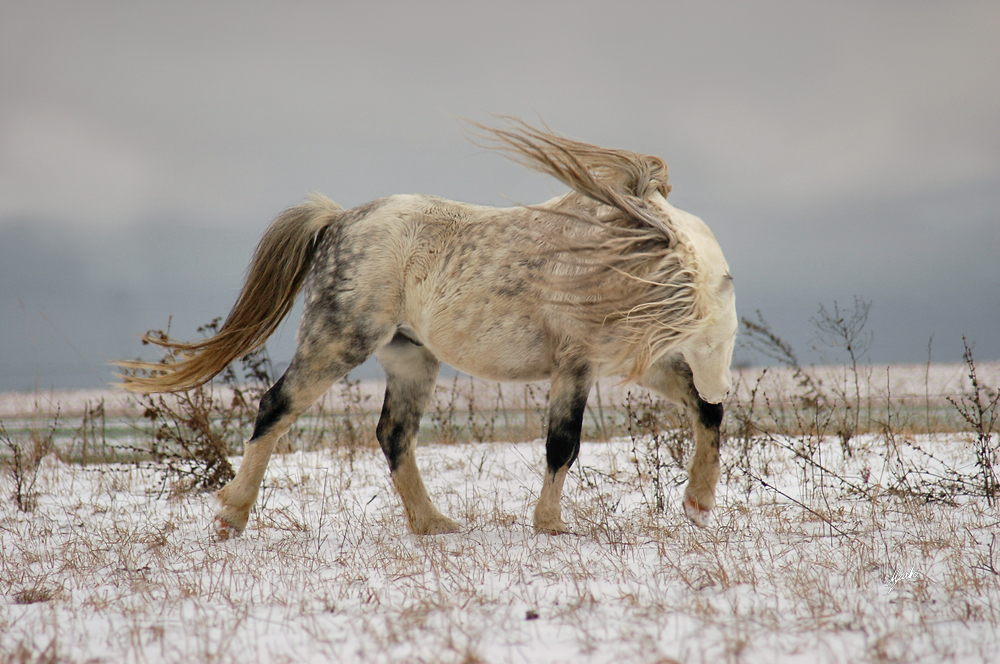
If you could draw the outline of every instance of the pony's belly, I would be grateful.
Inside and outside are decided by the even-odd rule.
[[[470,375],[492,380],[521,382],[548,378],[553,365],[548,318],[530,298],[499,295],[484,285],[488,280],[484,277],[473,280],[453,277],[447,282],[461,285],[454,291],[440,292],[436,289],[413,289],[407,293],[407,328],[413,330],[423,344],[442,361]]]
[[[451,359],[441,358],[443,361],[466,374],[482,379],[505,382],[527,382],[547,379],[550,374],[550,370],[546,363],[520,363],[510,364],[503,361],[479,361],[471,360],[467,355],[459,358]]]
[[[523,382],[545,379],[550,375],[552,365],[543,336],[528,329],[515,330],[491,329],[464,331],[454,328],[427,336],[422,343],[442,361],[467,374],[489,380]]]

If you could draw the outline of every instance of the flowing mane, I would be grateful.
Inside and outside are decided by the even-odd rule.
[[[539,280],[575,319],[589,326],[594,325],[606,329],[617,346],[616,361],[630,360],[632,366],[626,378],[633,381],[647,371],[650,364],[699,330],[711,309],[718,306],[711,289],[704,287],[697,255],[654,198],[666,198],[671,190],[667,167],[660,157],[596,146],[536,128],[518,119],[508,118],[508,127],[498,128],[474,123],[480,145],[503,152],[513,160],[533,170],[553,176],[583,197],[601,205],[588,205],[578,197],[571,197],[556,210],[545,209],[575,223],[543,227],[545,245],[570,268],[560,275]],[[580,231],[580,222],[592,232]]]

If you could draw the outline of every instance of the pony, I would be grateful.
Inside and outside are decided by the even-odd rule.
[[[460,525],[440,512],[429,497],[414,457],[417,433],[443,361],[468,374],[490,380],[520,382],[548,379],[551,386],[543,484],[533,512],[533,526],[539,533],[568,533],[560,505],[564,481],[579,452],[584,413],[590,389],[598,377],[617,376],[645,387],[686,408],[697,440],[682,504],[687,516],[699,526],[708,524],[720,471],[720,425],[732,381],[729,369],[737,328],[733,279],[718,242],[704,222],[668,203],[667,167],[659,157],[590,145],[509,117],[498,128],[478,124],[473,140],[568,185],[569,192],[541,204],[498,208],[462,203],[427,195],[392,195],[347,210],[320,194],[282,212],[267,229],[255,251],[238,298],[217,335],[193,343],[148,336],[148,342],[177,351],[173,363],[124,362],[123,388],[141,393],[185,391],[207,382],[235,359],[261,347],[288,314],[299,291],[305,299],[293,359],[285,372],[261,398],[253,430],[235,478],[219,491],[215,527],[219,537],[239,536],[245,528],[275,444],[302,412],[347,373],[374,354],[385,373],[386,389],[376,434],[412,533],[433,534],[459,531]]]

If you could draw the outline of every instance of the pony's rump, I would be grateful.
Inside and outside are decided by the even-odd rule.
[[[182,359],[168,363],[124,361],[115,363],[131,372],[123,377],[122,388],[141,393],[186,391],[205,383],[224,369],[233,360],[261,347],[291,310],[312,261],[318,241],[328,227],[339,219],[344,211],[336,202],[319,195],[312,195],[306,202],[288,209],[276,218],[266,230],[255,251],[239,296],[218,333],[210,338],[195,342],[176,342],[164,336],[144,335],[144,341],[179,352]]]

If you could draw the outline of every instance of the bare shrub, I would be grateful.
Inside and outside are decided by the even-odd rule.
[[[816,316],[810,319],[816,330],[816,338],[820,345],[816,350],[833,349],[846,353],[849,364],[845,366],[843,378],[828,386],[812,372],[803,367],[791,344],[777,334],[758,309],[755,321],[744,317],[741,321],[745,346],[791,370],[797,389],[792,398],[790,418],[779,408],[772,413],[776,424],[788,421],[798,433],[809,432],[818,438],[825,436],[831,424],[845,454],[849,457],[853,452],[850,442],[860,431],[870,429],[872,423],[871,400],[866,398],[868,406],[867,420],[861,425],[862,383],[870,383],[870,375],[863,376],[864,369],[861,363],[871,346],[873,335],[866,327],[872,303],[856,295],[853,308],[842,308],[835,300],[831,309],[821,304]]]
[[[147,451],[165,468],[165,479],[175,480],[173,491],[199,490],[206,491],[219,489],[234,477],[235,473],[228,459],[230,445],[227,439],[233,422],[235,409],[231,409],[220,419],[215,419],[218,409],[211,387],[203,386],[172,398],[161,396],[143,396],[144,416],[153,424],[153,435]]]
[[[691,452],[693,436],[687,419],[672,405],[646,392],[634,393],[630,391],[627,395],[625,404],[628,432],[631,441],[633,461],[637,469],[639,489],[647,505],[659,512],[664,512],[667,504],[667,487],[681,485],[686,479],[685,475],[686,461]],[[647,482],[651,487],[651,496],[646,495]]]
[[[844,349],[850,362],[849,371],[842,386],[835,385],[832,390],[844,405],[844,410],[838,415],[837,432],[846,455],[851,456],[850,440],[859,432],[861,404],[861,378],[858,364],[870,348],[873,340],[873,333],[865,329],[871,309],[872,302],[855,295],[853,308],[842,309],[835,300],[831,311],[821,304],[817,316],[810,319],[817,331],[819,341],[825,346],[836,349]],[[853,379],[854,393],[852,399],[848,392],[847,383]],[[869,408],[869,421],[871,416]]]
[[[107,445],[107,421],[104,397],[94,402],[87,401],[82,418],[81,425],[74,435],[73,446],[79,439],[80,447],[78,461],[83,464],[108,460],[114,456],[109,453]],[[73,450],[71,447],[69,458],[62,455],[59,456],[65,461],[73,460]],[[100,444],[100,453],[96,452],[98,444]]]
[[[797,400],[807,408],[818,409],[826,402],[820,383],[804,370],[791,344],[779,336],[764,318],[761,312],[756,310],[757,322],[744,317],[740,318],[746,346],[790,369],[799,389]]]
[[[152,435],[147,448],[133,448],[134,452],[151,456],[164,470],[164,484],[172,482],[171,491],[210,491],[219,489],[236,476],[228,457],[235,450],[239,450],[256,416],[256,404],[273,380],[273,367],[265,347],[240,358],[238,368],[232,363],[213,381],[186,392],[171,394],[142,395],[139,399],[144,418],[150,420]],[[206,336],[217,333],[221,318],[198,328],[198,332]],[[178,351],[168,348],[160,362],[164,364],[179,360]],[[148,337],[166,339],[168,334],[160,329],[148,332]],[[227,402],[223,397],[224,392],[231,394]]]
[[[467,396],[468,410],[467,426],[472,439],[476,442],[492,442],[496,440],[496,424],[498,413],[497,408],[487,410],[480,407],[476,400],[475,379],[470,376],[469,391]]]
[[[755,453],[764,439],[762,435],[766,430],[766,424],[761,421],[761,415],[758,409],[759,401],[763,401],[764,395],[761,391],[761,384],[769,371],[765,368],[757,378],[749,394],[749,400],[744,402],[734,401],[726,407],[731,420],[735,422],[735,428],[725,432],[724,438],[729,441],[732,449],[732,442],[736,441],[735,454],[730,453],[728,461],[724,463],[724,469],[727,475],[727,482],[733,482],[734,469],[748,469],[756,465]],[[753,478],[744,471],[743,474],[745,491],[748,496],[753,486]],[[762,471],[766,476],[769,472],[764,461],[765,466]]]
[[[884,394],[877,400],[873,395],[870,368],[866,371],[861,363],[872,342],[872,334],[865,329],[872,303],[856,296],[853,308],[843,309],[835,302],[831,310],[821,305],[818,316],[811,319],[824,346],[840,349],[847,355],[842,384],[829,386],[802,367],[792,346],[773,330],[758,311],[756,321],[742,319],[746,345],[791,370],[797,388],[790,398],[758,393],[764,373],[743,402],[733,402],[728,409],[737,425],[729,436],[739,441],[735,461],[727,462],[727,469],[742,471],[749,479],[769,487],[759,476],[766,472],[755,468],[749,452],[761,442],[789,451],[801,471],[802,495],[827,502],[829,487],[868,497],[868,489],[829,470],[832,464],[823,458],[826,440],[835,435],[846,459],[856,451],[851,442],[861,432],[875,432],[884,444],[885,474],[879,483],[886,494],[923,503],[954,504],[957,495],[984,495],[993,506],[1000,496],[1000,483],[996,470],[998,458],[995,434],[1000,393],[981,384],[967,341],[965,345],[965,362],[971,386],[959,397],[946,397],[973,435],[972,442],[976,471],[973,475],[931,451],[911,435],[913,419],[905,413],[905,401],[893,397],[888,367]],[[923,399],[925,431],[938,430],[941,422],[932,422],[930,414],[930,341]],[[870,477],[863,473],[865,486]]]
[[[353,380],[346,375],[339,383],[341,410],[320,418],[320,423],[328,423],[333,438],[337,445],[348,449],[348,457],[352,465],[358,450],[375,445],[375,424],[369,416],[369,408],[370,395],[363,394],[360,380]]]
[[[9,455],[3,461],[3,469],[13,484],[12,498],[21,512],[31,512],[37,505],[38,494],[36,487],[39,469],[43,459],[54,450],[53,440],[59,421],[59,410],[46,431],[31,430],[26,440],[10,435],[0,420],[0,442]]]
[[[948,396],[948,399],[974,434],[973,446],[978,472],[978,484],[979,488],[992,506],[996,504],[1000,490],[1000,481],[996,475],[997,453],[993,439],[993,432],[998,418],[997,407],[1000,400],[1000,390],[992,389],[981,384],[978,378],[971,348],[963,334],[964,358],[971,386],[957,399]]]
[[[457,418],[458,406],[460,391],[458,387],[459,376],[456,374],[453,378],[451,388],[447,389],[440,385],[436,385],[429,414],[431,422],[433,436],[436,441],[445,444],[452,444],[463,440],[463,429]]]
[[[745,466],[738,466],[748,477],[745,487],[748,492],[755,481],[767,486],[759,476],[751,472],[750,453],[756,442],[754,434],[765,433],[768,440],[775,442],[777,436],[787,441],[801,472],[803,491],[817,478],[822,485],[822,475],[817,475],[817,468],[822,468],[822,443],[832,416],[834,406],[820,381],[804,369],[791,344],[777,334],[758,309],[756,322],[742,317],[741,322],[747,346],[791,370],[797,388],[786,403],[767,394],[761,394],[767,417],[755,417],[758,390],[763,376],[759,378],[752,395],[753,408],[748,412],[740,413],[739,405],[735,410],[743,420],[741,435]]]

